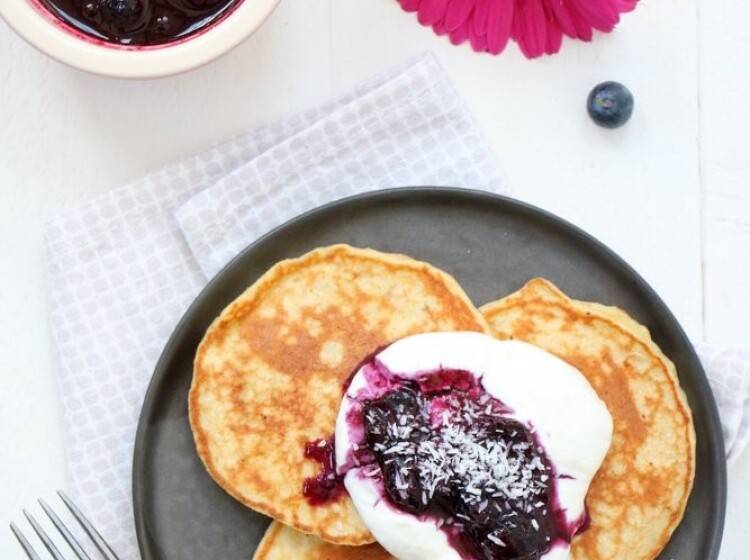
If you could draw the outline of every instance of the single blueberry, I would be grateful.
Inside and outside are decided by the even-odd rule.
[[[633,94],[623,85],[617,82],[608,81],[596,85],[588,96],[587,109],[590,116],[595,123],[603,127],[614,129],[624,125],[631,117],[634,106]]]
[[[92,19],[96,18],[99,14],[100,4],[98,1],[88,1],[83,4],[81,11],[84,17],[88,19]]]
[[[101,12],[102,18],[102,23],[109,27],[116,33],[130,32],[142,26],[145,12],[144,0],[104,0]]]
[[[172,23],[169,15],[165,14],[159,16],[155,18],[154,28],[156,32],[162,33],[166,33],[169,29]]]

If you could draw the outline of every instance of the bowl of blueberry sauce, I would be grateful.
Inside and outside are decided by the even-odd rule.
[[[206,63],[224,54],[253,33],[273,10],[280,0],[1,0],[0,15],[25,39],[50,56],[77,68],[104,75],[127,78],[150,78],[180,73]]]

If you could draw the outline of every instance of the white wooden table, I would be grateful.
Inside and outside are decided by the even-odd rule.
[[[750,80],[746,58],[750,45],[750,6],[742,0],[645,0],[636,12],[626,16],[615,35],[598,37],[594,46],[566,43],[562,55],[529,63],[512,48],[500,58],[480,56],[439,39],[399,10],[394,0],[286,0],[258,34],[222,60],[187,75],[151,82],[125,82],[98,78],[61,66],[31,49],[0,21],[0,387],[0,526],[21,518],[21,509],[65,486],[64,450],[60,435],[60,406],[49,339],[42,224],[63,209],[238,132],[325,99],[374,72],[425,50],[433,50],[475,113],[500,158],[516,196],[549,209],[587,229],[632,263],[667,301],[692,337],[750,346],[746,317],[750,311],[750,160],[747,156],[746,128],[750,125]],[[632,121],[620,131],[599,130],[586,117],[583,104],[590,87],[606,78],[622,81],[634,91],[637,107]],[[722,560],[745,559],[750,516],[750,451],[730,471],[729,506]],[[8,531],[0,531],[0,557],[9,559],[24,558]]]

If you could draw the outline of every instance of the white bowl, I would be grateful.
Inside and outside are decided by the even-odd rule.
[[[124,78],[153,78],[176,74],[203,65],[229,51],[253,33],[272,12],[280,0],[244,0],[228,14],[194,34],[170,43],[144,47],[118,45],[98,40],[82,34],[61,21],[42,6],[38,0],[0,0],[0,14],[17,33],[34,46],[51,57],[74,67],[101,75]]]

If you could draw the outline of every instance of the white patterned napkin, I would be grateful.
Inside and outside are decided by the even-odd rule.
[[[503,190],[495,159],[475,122],[434,58],[427,55],[405,72],[392,75],[385,81],[378,79],[342,100],[252,134],[259,140],[258,156],[190,199],[176,211],[176,217],[192,252],[206,276],[211,277],[252,240],[276,225],[323,203],[360,192],[386,186],[457,185],[480,186],[493,191]]]
[[[142,400],[156,361],[175,324],[206,281],[249,242],[294,215],[328,201],[368,189],[407,185],[469,185],[507,193],[488,143],[434,58],[425,56],[376,77],[333,102],[258,129],[99,197],[53,221],[46,230],[51,301],[51,328],[58,363],[71,491],[123,558],[138,558],[133,525],[130,480],[135,430]],[[707,351],[703,356],[722,413],[728,452],[737,456],[750,435],[750,355]]]
[[[750,441],[750,351],[727,348],[721,348],[703,343],[695,346],[710,382],[720,415],[724,434],[726,456],[730,464],[744,451]]]

